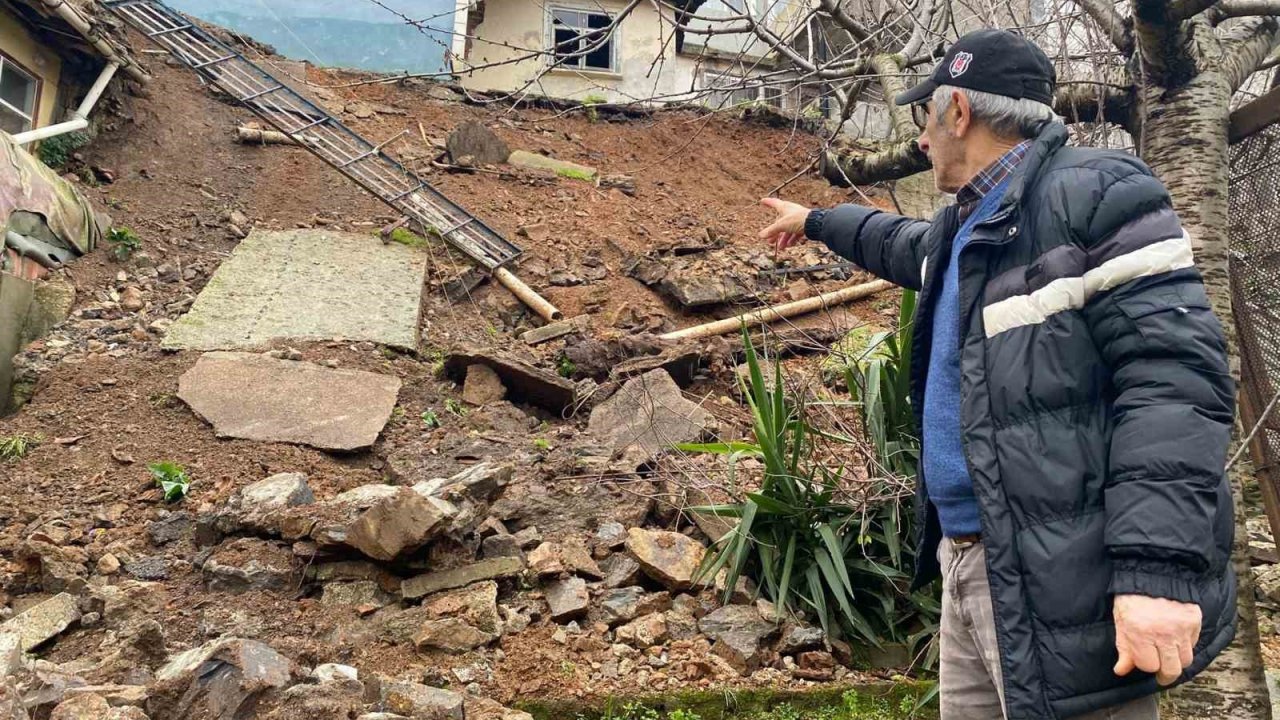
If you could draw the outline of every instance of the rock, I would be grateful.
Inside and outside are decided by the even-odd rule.
[[[482,558],[507,557],[522,557],[523,555],[518,542],[513,535],[492,535],[483,539],[481,549]]]
[[[778,653],[784,655],[794,655],[803,651],[821,647],[825,639],[825,635],[821,629],[816,627],[794,624],[788,624],[784,629],[780,640],[776,648]]]
[[[299,684],[288,688],[281,695],[278,713],[266,716],[276,718],[351,718],[364,709],[365,688],[359,681],[344,677],[339,677],[328,681],[315,684]]]
[[[604,584],[606,588],[616,588],[635,584],[640,579],[640,565],[629,556],[617,554],[607,558],[600,564],[605,573]]]
[[[406,579],[402,582],[401,593],[405,599],[413,599],[445,590],[463,587],[475,582],[518,575],[524,571],[524,563],[520,558],[501,557],[481,560],[466,566],[449,570],[429,573]]]
[[[513,538],[515,538],[521,549],[527,550],[542,543],[542,538],[536,527],[529,526],[513,534]]]
[[[329,450],[353,451],[371,446],[391,415],[401,383],[398,378],[360,371],[326,369],[313,364],[278,360],[248,353],[214,352],[204,354],[180,379],[178,396],[202,418],[213,425],[218,437],[234,437],[263,442],[289,442]]]
[[[307,476],[302,473],[280,473],[248,485],[238,493],[238,503],[245,510],[251,513],[264,513],[269,511],[311,504],[315,502],[315,497],[307,481]]]
[[[636,192],[635,182],[633,177],[625,174],[611,174],[600,177],[600,186],[603,188],[614,188],[629,196],[635,196]]]
[[[639,466],[679,443],[697,441],[713,423],[711,415],[696,404],[685,399],[667,371],[655,369],[626,382],[618,392],[593,410],[587,427],[592,434],[618,451],[623,451]]]
[[[625,527],[619,523],[615,522],[606,522],[601,524],[594,538],[595,546],[601,548],[612,550],[616,549],[624,545],[627,538],[627,531]]]
[[[658,291],[673,299],[686,311],[702,309],[712,306],[738,303],[749,299],[754,292],[731,276],[723,275],[700,275],[687,271],[669,270],[657,285]]]
[[[16,632],[19,637],[22,651],[27,652],[60,634],[82,617],[75,596],[68,593],[63,593],[31,607],[0,625],[0,632],[9,631]]]
[[[645,594],[644,588],[637,586],[632,586],[608,591],[601,596],[598,603],[601,613],[601,619],[610,626],[625,622],[631,621],[639,615],[638,607],[642,598]]]
[[[391,485],[378,483],[359,486],[335,496],[328,504],[333,505],[348,505],[364,510],[383,500],[397,496],[401,488]]]
[[[580,540],[568,539],[560,544],[559,548],[561,557],[565,567],[568,571],[593,580],[600,580],[604,578],[604,573],[592,557],[586,546]]]
[[[699,633],[697,619],[691,614],[685,611],[673,610],[665,614],[670,639],[674,641],[689,640],[697,637]]]
[[[228,224],[244,230],[251,228],[253,224],[251,220],[243,213],[237,210],[233,210],[228,213],[227,220]]]
[[[374,713],[367,713],[359,716],[356,720],[412,720],[409,718],[402,715],[391,713],[376,712]]]
[[[580,317],[552,323],[524,332],[519,338],[529,345],[537,345],[561,337],[570,333],[579,331],[589,326],[590,322],[590,316],[580,316]]]
[[[560,176],[589,181],[595,181],[598,171],[594,168],[521,150],[514,150],[506,160],[510,164],[530,169],[548,171]]]
[[[83,549],[61,542],[58,538],[36,533],[28,540],[20,545],[17,554],[24,561],[38,565],[39,569],[40,586],[45,592],[55,593],[69,592],[73,594],[81,594],[84,590],[88,570],[86,566],[88,558]]]
[[[527,560],[531,571],[538,576],[541,577],[561,574],[565,569],[558,547],[554,543],[544,542],[528,554]]]
[[[454,382],[462,380],[468,368],[476,364],[487,365],[497,374],[508,391],[508,397],[514,401],[527,402],[558,413],[573,406],[576,387],[574,383],[551,372],[535,367],[515,358],[480,350],[469,352],[459,352],[451,354],[445,358],[445,372]]]
[[[0,716],[6,720],[30,720],[21,692],[16,682],[13,678],[0,679]]]
[[[716,576],[714,586],[716,596],[723,599],[728,593],[729,603],[746,605],[752,603],[757,594],[757,589],[752,581],[744,575],[739,575],[736,579],[732,591],[727,593],[727,579],[728,573],[727,569],[722,569]]]
[[[122,309],[128,312],[136,312],[142,310],[145,305],[145,301],[141,290],[133,285],[125,288],[120,297],[120,305]]]
[[[193,521],[189,512],[174,512],[158,520],[148,524],[147,531],[153,543],[158,546],[179,540],[191,532],[193,525]]]
[[[321,595],[321,603],[327,605],[342,605],[358,607],[364,606],[383,607],[395,602],[395,597],[383,590],[378,582],[370,580],[360,580],[352,582],[338,582],[326,584]]]
[[[342,679],[359,680],[359,674],[356,668],[341,664],[328,663],[317,666],[312,672],[312,676],[318,681],[323,683]]]
[[[147,687],[143,685],[92,685],[69,688],[66,694],[68,698],[83,694],[92,694],[102,696],[111,707],[130,706],[143,706],[151,696]]]
[[[463,401],[474,406],[482,406],[505,399],[506,389],[497,373],[486,365],[476,364],[467,368],[462,395]]]
[[[705,549],[700,543],[682,534],[666,531],[630,528],[625,546],[639,564],[644,573],[675,593],[693,588],[693,579],[703,560]]]
[[[15,629],[0,630],[0,678],[8,677],[22,668],[23,653],[22,638],[19,632]]]
[[[114,707],[109,710],[104,720],[149,720],[149,717],[140,708],[132,706],[125,706],[121,707]]]
[[[121,564],[118,558],[114,555],[110,553],[105,553],[99,560],[96,565],[96,569],[99,574],[108,576],[116,574],[121,569]]]
[[[463,156],[472,156],[476,165],[505,163],[511,154],[511,150],[503,140],[482,124],[472,119],[460,124],[451,132],[446,141],[446,148],[450,157],[455,163]]]
[[[665,615],[661,613],[655,613],[641,617],[630,623],[619,627],[614,634],[617,640],[637,648],[642,649],[665,643],[669,638]]]
[[[836,664],[835,659],[830,653],[821,651],[803,652],[798,659],[798,668],[795,672],[795,676],[810,680],[825,681],[834,679]]]
[[[1280,565],[1264,565],[1252,568],[1255,581],[1255,593],[1259,598],[1263,598],[1280,604]]]
[[[344,108],[346,112],[351,114],[359,119],[369,119],[375,117],[377,113],[371,104],[361,101],[353,101],[346,104]]]
[[[404,552],[422,547],[440,531],[444,515],[435,505],[414,491],[406,488],[398,488],[395,494],[380,500],[363,513],[346,531],[346,543],[372,558],[383,561],[390,561]]]
[[[469,696],[464,700],[465,720],[534,720],[532,715],[525,712],[511,709],[503,706],[495,701],[483,698]]]
[[[106,699],[97,694],[81,694],[64,701],[57,705],[49,716],[49,720],[102,720],[110,712],[110,707]]]
[[[199,717],[214,720],[235,720],[253,715],[255,708],[265,694],[287,687],[291,682],[294,671],[292,662],[261,642],[233,638],[213,641],[175,656],[156,672],[156,679],[187,686],[177,705],[175,717]]]
[[[416,683],[387,680],[378,681],[377,695],[382,706],[389,711],[419,720],[464,720],[463,696],[457,693]]]
[[[732,605],[717,609],[699,620],[699,629],[703,634],[716,641],[711,651],[735,667],[740,673],[747,674],[759,666],[761,659],[761,643],[777,631],[777,626],[763,619],[755,607]]]
[[[456,654],[463,653],[488,644],[497,639],[496,635],[484,632],[457,618],[447,618],[438,620],[427,620],[414,639],[414,644],[419,650],[437,649]]]
[[[589,607],[589,597],[584,579],[573,577],[554,582],[547,586],[545,592],[547,601],[550,607],[551,618],[557,622],[564,622],[584,615]]]
[[[208,558],[204,564],[203,570],[209,590],[221,592],[241,593],[253,590],[283,591],[296,585],[292,551],[286,546],[254,538],[237,538],[218,547]]]

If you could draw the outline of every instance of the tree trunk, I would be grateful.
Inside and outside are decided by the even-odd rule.
[[[1145,119],[1136,138],[1140,155],[1171,190],[1174,205],[1191,239],[1210,302],[1223,326],[1227,340],[1232,375],[1239,381],[1239,359],[1228,272],[1227,192],[1228,186],[1227,124],[1232,88],[1223,72],[1208,67],[1188,83],[1167,94],[1165,88],[1151,87],[1143,91],[1141,114]],[[1247,543],[1242,496],[1245,473],[1238,467],[1229,475],[1236,509],[1236,528],[1233,564],[1238,579],[1237,639],[1196,680],[1171,695],[1178,716],[1185,718],[1219,718],[1235,720],[1269,720],[1272,716],[1259,645],[1253,578],[1247,557]],[[1232,444],[1232,454],[1239,441],[1238,428]]]

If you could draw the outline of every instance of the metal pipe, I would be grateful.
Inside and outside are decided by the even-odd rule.
[[[113,61],[107,63],[79,106],[74,112],[71,120],[21,133],[13,136],[14,144],[23,145],[68,133],[85,129],[88,125],[88,116],[95,106],[120,65]]]
[[[65,0],[43,0],[43,3],[84,37],[107,59],[124,67],[127,74],[135,80],[144,84],[150,81],[150,77],[133,63],[120,56],[112,45],[99,37],[92,24],[77,10]]]
[[[763,308],[737,316],[660,335],[659,340],[675,340],[694,339],[725,334],[739,329],[744,326],[753,327],[774,320],[786,319],[828,307],[864,298],[894,287],[893,283],[883,280],[875,281],[849,287],[801,300]]]
[[[504,267],[499,267],[493,273],[494,277],[520,300],[548,322],[561,320],[563,316],[559,310]]]

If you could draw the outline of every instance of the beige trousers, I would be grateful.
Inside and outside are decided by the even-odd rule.
[[[940,633],[940,698],[941,720],[1001,720],[1005,717],[1002,678],[984,550],[981,543],[959,544],[945,537],[940,546],[938,555],[943,575],[942,615]],[[1158,720],[1157,698],[1153,695],[1079,716],[1077,720]]]

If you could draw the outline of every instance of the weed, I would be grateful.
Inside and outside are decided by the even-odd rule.
[[[402,227],[394,229],[390,235],[390,241],[398,243],[413,248],[421,248],[429,246],[429,242],[426,238]]]
[[[163,492],[163,497],[166,502],[174,502],[185,498],[188,494],[191,480],[186,470],[180,465],[167,461],[148,464],[148,469],[152,476]]]
[[[565,378],[572,378],[577,371],[576,365],[566,356],[561,356],[558,362],[557,369],[558,374]]]
[[[74,132],[45,139],[41,142],[37,153],[41,161],[48,166],[56,170],[61,169],[71,157],[75,150],[85,145],[90,141],[90,137],[82,132]]]
[[[599,114],[595,106],[606,103],[608,99],[603,96],[596,94],[589,94],[583,100],[583,106],[586,112],[586,116],[589,122],[594,123],[599,120]]]
[[[107,239],[112,256],[119,262],[125,261],[142,247],[141,239],[133,230],[127,227],[118,227],[110,229]]]
[[[445,403],[445,410],[458,417],[465,415],[466,411],[465,407],[457,400],[453,398],[446,398]]]
[[[431,364],[431,371],[433,376],[437,378],[443,378],[445,375],[445,358],[443,352],[439,350],[435,350],[430,354]]]
[[[15,461],[21,459],[42,442],[42,437],[19,433],[11,436],[0,438],[0,460],[9,461]]]
[[[559,666],[559,672],[564,678],[572,678],[576,673],[577,668],[576,664],[568,660],[562,660]]]
[[[397,405],[392,409],[389,421],[390,424],[397,427],[403,425],[406,413],[403,407]]]
[[[499,333],[498,329],[492,324],[487,324],[485,330],[487,334],[490,338],[496,338]]]
[[[533,446],[539,451],[544,453],[549,451],[551,448],[550,442],[544,438],[535,438],[533,441]]]
[[[175,394],[166,392],[162,392],[153,394],[148,397],[148,401],[151,406],[157,409],[165,409],[177,407],[180,401]]]
[[[434,429],[440,427],[440,422],[438,416],[434,410],[428,409],[421,414],[421,420],[424,426],[428,429]]]
[[[556,175],[562,177],[586,181],[590,182],[594,180],[594,173],[587,170],[583,170],[575,168],[560,167],[556,169]]]

